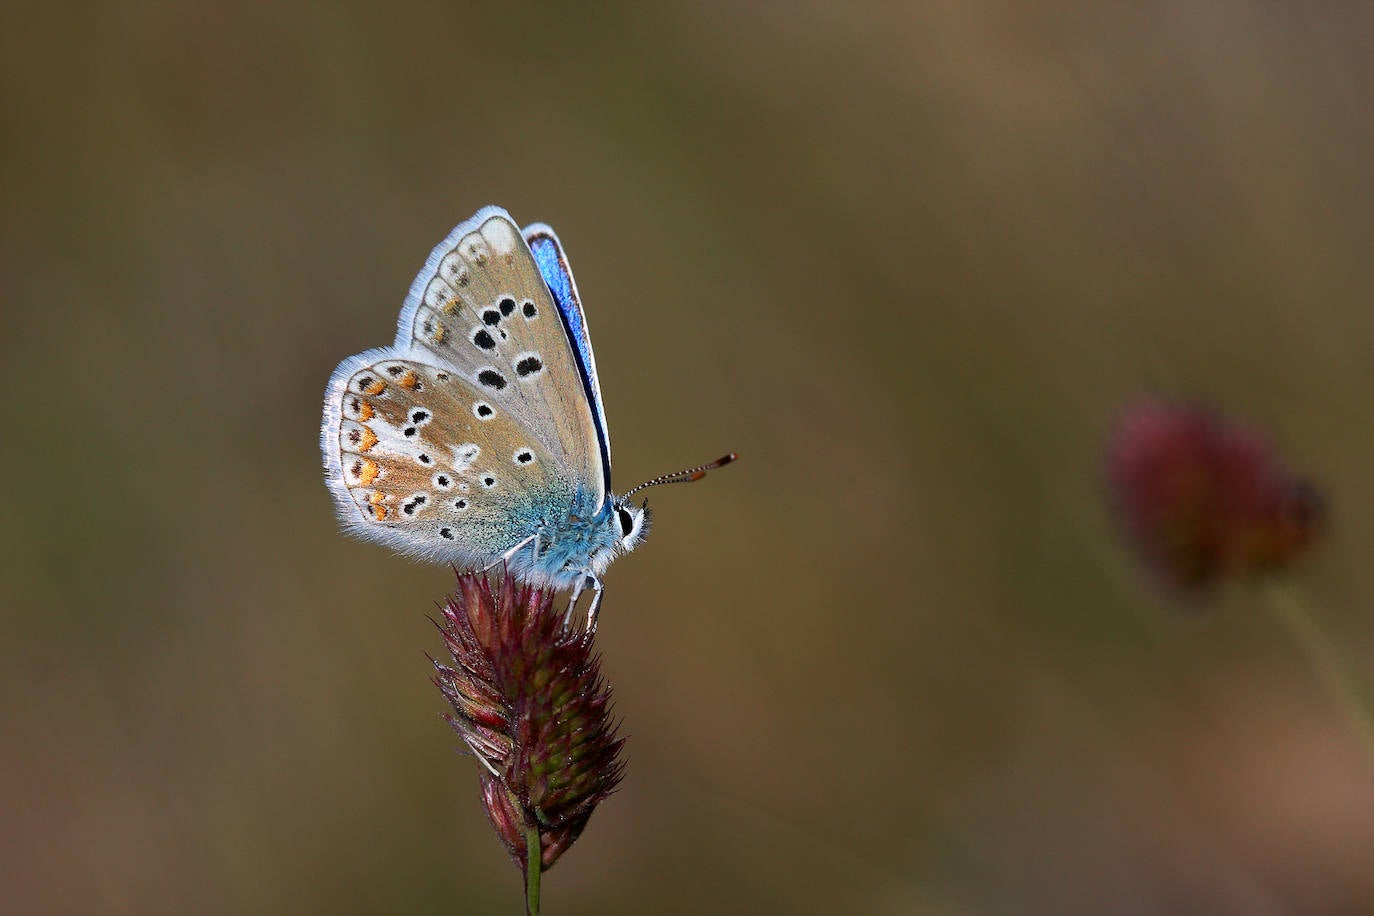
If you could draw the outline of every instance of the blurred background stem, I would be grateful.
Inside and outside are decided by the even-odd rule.
[[[1321,628],[1301,594],[1288,584],[1276,583],[1266,589],[1266,603],[1271,613],[1289,632],[1303,648],[1325,689],[1343,712],[1353,733],[1370,762],[1374,764],[1374,715],[1371,711],[1371,696],[1366,682],[1344,660],[1340,650]]]

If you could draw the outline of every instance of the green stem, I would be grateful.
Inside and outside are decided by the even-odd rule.
[[[538,916],[540,909],[540,894],[542,859],[542,845],[538,823],[527,822],[525,837],[527,849],[527,860],[525,869],[526,889],[526,904],[527,916]]]
[[[1324,687],[1345,715],[1352,731],[1370,760],[1374,763],[1374,716],[1371,712],[1368,688],[1343,661],[1339,649],[1323,631],[1300,596],[1290,588],[1275,584],[1267,590],[1268,608],[1305,650]]]

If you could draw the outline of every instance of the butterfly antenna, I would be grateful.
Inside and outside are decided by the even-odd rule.
[[[738,459],[738,454],[732,452],[716,460],[706,464],[659,476],[636,486],[626,492],[622,498],[626,500],[635,493],[644,489],[664,484],[696,482],[706,476],[707,472],[724,466]]]

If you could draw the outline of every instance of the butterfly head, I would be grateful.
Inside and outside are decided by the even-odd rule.
[[[636,506],[625,499],[618,499],[613,502],[613,515],[617,524],[620,537],[619,546],[623,552],[631,551],[646,539],[651,527],[651,514],[647,499],[640,506]]]

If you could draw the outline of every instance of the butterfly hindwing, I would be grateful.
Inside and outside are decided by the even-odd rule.
[[[413,556],[462,564],[489,562],[533,532],[544,506],[570,505],[575,484],[560,473],[556,457],[489,394],[456,373],[452,367],[395,357],[387,350],[375,350],[343,362],[331,380],[322,439],[330,484],[343,522],[356,533]]]
[[[542,446],[573,485],[584,492],[590,509],[599,508],[608,491],[607,462],[601,444],[599,408],[588,393],[580,366],[583,360],[534,257],[519,229],[504,210],[489,206],[455,229],[432,253],[412,286],[401,315],[396,347],[445,366]]]

